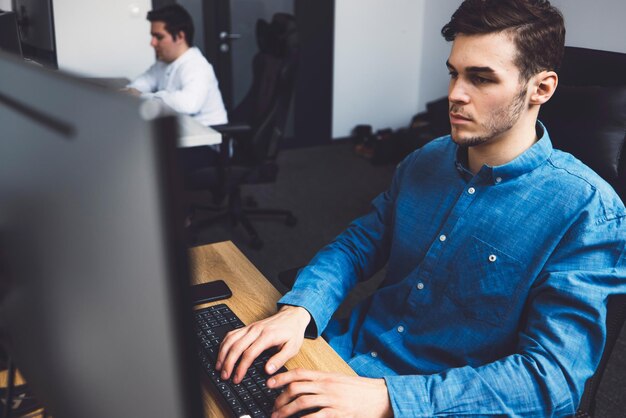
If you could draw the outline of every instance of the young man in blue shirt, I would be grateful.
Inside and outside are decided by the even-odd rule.
[[[597,366],[604,345],[607,295],[626,291],[626,209],[612,188],[591,170],[570,155],[553,149],[547,130],[537,119],[539,107],[550,99],[558,84],[557,68],[563,52],[565,30],[562,15],[545,0],[465,0],[441,32],[453,44],[447,63],[450,75],[449,100],[451,135],[438,139],[411,154],[399,166],[389,190],[374,199],[370,212],[355,221],[301,271],[292,290],[281,299],[277,314],[229,334],[223,342],[216,366],[224,377],[239,382],[253,359],[270,346],[280,349],[265,365],[270,375],[299,351],[306,331],[317,336],[319,332],[361,377],[296,369],[270,377],[268,387],[286,387],[276,402],[273,417],[286,417],[303,409],[318,408],[312,417],[349,416],[353,417],[499,415],[524,416],[566,416],[575,412],[586,382]],[[387,276],[376,293],[357,307],[346,321],[331,320],[331,316],[351,288],[387,264]]]

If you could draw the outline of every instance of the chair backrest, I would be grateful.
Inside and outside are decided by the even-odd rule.
[[[557,90],[553,98],[541,108],[539,118],[546,125],[555,148],[571,153],[593,169],[615,188],[622,201],[626,201],[626,54],[580,48],[566,47]],[[626,295],[611,295],[609,299],[607,309],[607,337],[604,351],[599,365],[595,373],[586,383],[584,391],[576,417],[594,416],[596,393],[611,353],[626,319]]]
[[[559,85],[553,98],[541,108],[539,117],[545,124],[556,148],[569,152],[593,169],[615,188],[622,200],[626,200],[626,54],[581,48],[566,47],[562,68],[559,72],[560,76]]]
[[[298,38],[295,19],[291,14],[278,13],[273,16],[271,23],[258,19],[256,33],[259,51],[255,56],[252,64],[253,76],[251,87],[242,101],[231,113],[231,122],[247,122],[252,128],[252,136],[246,145],[243,154],[252,159],[251,163],[258,163],[263,161],[275,159],[281,142],[283,138],[293,92],[298,62]]]

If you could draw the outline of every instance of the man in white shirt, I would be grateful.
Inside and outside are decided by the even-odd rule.
[[[191,17],[183,7],[177,4],[173,4],[148,12],[147,18],[151,23],[151,45],[155,51],[157,61],[144,73],[127,86],[129,92],[145,98],[158,98],[178,112],[190,115],[205,126],[223,124],[227,123],[227,115],[213,68],[198,48],[193,46],[194,27]]]

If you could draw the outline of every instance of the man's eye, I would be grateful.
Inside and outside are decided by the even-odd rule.
[[[458,77],[458,73],[453,71],[449,71],[449,74],[450,78],[454,78],[453,79]]]
[[[473,78],[472,76],[472,81],[476,84],[482,84],[491,83],[492,81],[493,80],[484,77],[478,76],[474,76]]]

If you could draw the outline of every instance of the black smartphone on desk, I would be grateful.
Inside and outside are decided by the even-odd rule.
[[[191,286],[191,294],[192,304],[195,305],[219,300],[228,298],[232,296],[232,292],[226,283],[222,279],[208,282]]]

